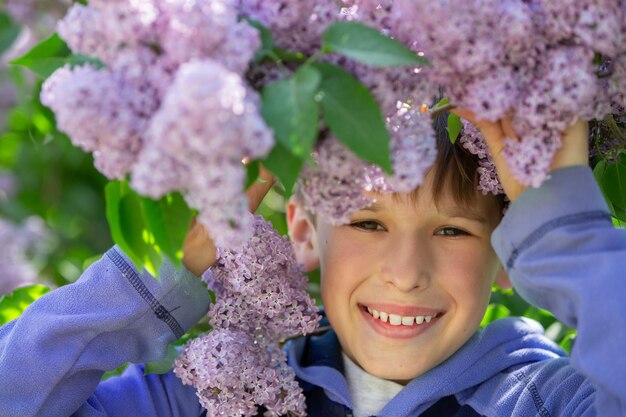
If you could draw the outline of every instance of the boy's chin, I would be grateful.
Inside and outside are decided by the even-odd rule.
[[[388,364],[383,366],[371,367],[363,367],[364,370],[370,374],[379,378],[392,381],[402,385],[406,385],[414,379],[422,375],[433,367],[422,366],[416,367],[401,368],[396,364]],[[404,366],[406,366],[405,362]]]

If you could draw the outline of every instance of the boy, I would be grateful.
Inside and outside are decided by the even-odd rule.
[[[498,152],[509,124],[475,122],[489,142],[504,189],[513,203],[499,226],[502,204],[494,197],[481,196],[472,181],[460,183],[472,161],[448,143],[445,132],[439,143],[439,160],[415,195],[379,196],[378,204],[355,214],[347,226],[331,226],[308,215],[295,198],[290,201],[287,212],[290,233],[298,259],[308,268],[321,267],[323,301],[332,332],[295,340],[285,348],[304,390],[310,416],[611,416],[626,416],[626,362],[621,353],[626,325],[626,307],[620,302],[626,283],[616,264],[626,255],[626,234],[613,228],[605,203],[586,164],[586,127],[578,123],[565,134],[564,146],[554,160],[552,177],[539,189],[524,190],[510,176]],[[184,262],[189,271],[176,271],[166,264],[161,271],[161,283],[137,273],[128,260],[114,248],[90,268],[77,283],[63,287],[39,299],[19,319],[0,328],[0,416],[203,416],[193,388],[183,385],[173,374],[144,376],[142,365],[131,365],[122,376],[100,382],[102,372],[128,362],[153,361],[164,354],[167,344],[179,337],[207,311],[209,296],[197,277],[214,261],[208,237],[200,226],[195,225],[187,238]],[[490,239],[518,291],[533,303],[554,312],[564,323],[578,328],[579,334],[571,360],[542,334],[541,327],[528,319],[502,319],[476,332],[487,305],[493,281],[505,287],[510,284],[490,243]],[[266,190],[260,185],[253,192],[253,206]],[[461,115],[473,121],[472,115],[462,111]]]

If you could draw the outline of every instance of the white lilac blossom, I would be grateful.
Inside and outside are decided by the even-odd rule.
[[[510,114],[515,129],[521,140],[508,140],[505,145],[505,155],[512,172],[521,183],[539,186],[547,173],[554,153],[558,150],[562,133],[576,118],[601,118],[609,112],[611,103],[624,104],[626,37],[626,3],[621,0],[580,0],[567,2],[548,0],[523,1],[515,0],[486,0],[478,2],[459,0],[445,0],[434,2],[423,0],[397,0],[392,7],[392,34],[423,52],[432,64],[431,81],[444,87],[451,102],[474,111],[479,119],[495,120]],[[595,59],[599,55],[612,62],[609,73],[600,80],[597,75],[600,66]]]
[[[208,315],[213,331],[189,342],[175,363],[174,372],[185,383],[195,387],[201,403],[212,415],[232,415],[257,416],[259,406],[265,407],[267,416],[306,416],[304,397],[292,369],[287,366],[285,353],[281,350],[278,341],[287,337],[306,334],[314,330],[318,323],[317,308],[306,292],[306,278],[297,262],[289,240],[281,236],[260,215],[253,218],[254,234],[243,246],[232,250],[217,249],[218,263],[202,277],[215,294],[216,302],[211,305]]]

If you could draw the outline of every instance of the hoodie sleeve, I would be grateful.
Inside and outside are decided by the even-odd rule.
[[[588,167],[571,167],[555,170],[539,189],[529,188],[513,203],[492,237],[492,243],[518,293],[532,304],[550,311],[561,321],[579,331],[572,353],[571,364],[590,381],[596,390],[594,407],[598,416],[626,416],[626,356],[622,353],[626,342],[626,304],[622,301],[626,294],[626,274],[623,269],[626,258],[626,230],[614,227],[605,201]]]
[[[207,312],[210,300],[206,286],[189,271],[164,263],[159,272],[159,280],[138,271],[118,248],[113,248],[86,270],[77,282],[57,289],[36,300],[19,318],[0,327],[0,415],[4,417],[48,416],[53,417],[78,416],[82,417],[127,416],[199,416],[201,410],[193,389],[183,385],[173,374],[144,376],[142,365],[130,365],[122,375],[100,382],[103,373],[127,362],[138,363],[158,360],[165,356],[168,344],[178,339]]]

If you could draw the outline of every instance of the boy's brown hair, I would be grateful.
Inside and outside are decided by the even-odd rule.
[[[476,197],[476,193],[479,182],[479,175],[477,171],[479,161],[478,156],[471,154],[458,140],[455,144],[451,143],[447,129],[448,119],[448,112],[437,116],[433,121],[433,125],[435,132],[437,148],[437,156],[432,168],[434,172],[433,189],[433,195],[436,205],[440,200],[444,190],[448,190],[457,204],[463,207],[469,207]],[[499,206],[500,210],[505,208],[506,203],[504,194],[496,196],[491,196]],[[416,188],[412,194],[412,198],[416,198],[420,188]]]

